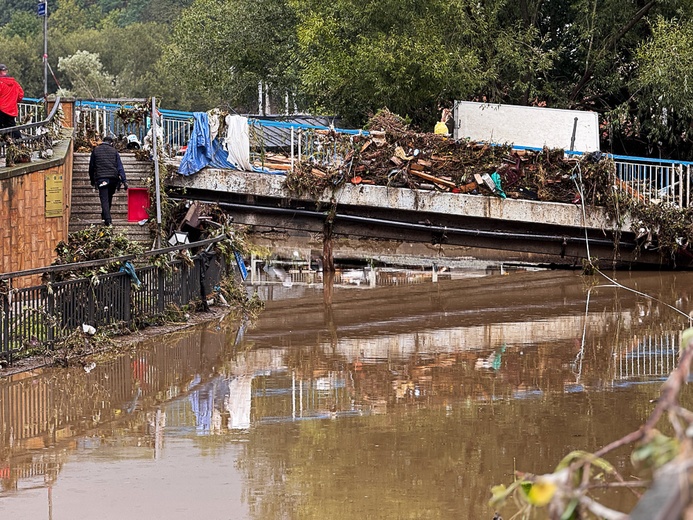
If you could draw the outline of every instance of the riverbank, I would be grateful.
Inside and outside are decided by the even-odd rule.
[[[76,357],[74,361],[83,363],[85,366],[91,363],[91,358],[99,356],[112,356],[134,347],[141,342],[156,336],[162,336],[194,327],[207,324],[214,321],[220,321],[236,311],[232,306],[215,306],[206,311],[201,311],[189,314],[186,322],[170,322],[160,325],[149,326],[143,329],[120,335],[109,336],[98,345],[93,345],[94,349]],[[0,379],[16,374],[56,365],[55,351],[18,359],[8,366],[0,368]],[[82,332],[85,342],[89,341],[90,336]]]

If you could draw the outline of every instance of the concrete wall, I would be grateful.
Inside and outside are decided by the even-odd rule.
[[[72,144],[71,131],[54,148],[54,157],[49,160],[36,159],[29,163],[0,168],[0,250],[0,272],[4,273],[47,266],[51,264],[55,258],[54,250],[58,242],[67,238],[71,204],[72,158]],[[53,179],[62,180],[62,215],[51,217],[46,216],[46,181],[49,176]]]
[[[455,105],[454,115],[455,119],[455,139],[469,138],[474,141],[483,141],[504,144],[513,144],[517,146],[560,148],[569,151],[576,117],[577,121],[573,150],[585,152],[600,150],[598,114],[594,112],[546,108],[458,101]]]

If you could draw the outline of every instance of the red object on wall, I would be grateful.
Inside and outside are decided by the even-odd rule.
[[[148,189],[144,188],[128,188],[127,192],[128,198],[128,222],[137,222],[148,218],[148,213],[147,211],[150,205]]]

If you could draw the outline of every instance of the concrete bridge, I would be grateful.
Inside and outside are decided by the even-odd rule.
[[[602,208],[567,204],[416,190],[372,185],[344,185],[334,192],[335,212],[330,215],[332,194],[326,191],[318,200],[292,196],[283,186],[284,176],[250,172],[206,168],[191,177],[175,176],[168,182],[174,197],[194,199],[218,203],[234,216],[235,222],[249,225],[256,233],[279,233],[290,237],[323,235],[328,217],[333,218],[334,252],[337,257],[342,247],[361,249],[364,258],[372,258],[384,243],[433,245],[436,249],[428,255],[440,258],[441,265],[454,259],[469,258],[565,267],[580,267],[588,257],[596,258],[602,267],[667,267],[656,252],[640,249],[632,232],[617,233],[616,224]]]
[[[520,200],[369,185],[343,185],[334,194],[335,207],[331,213],[331,193],[326,193],[318,200],[293,196],[283,188],[284,176],[207,168],[189,178],[176,175],[166,181],[174,197],[218,203],[232,215],[237,223],[249,225],[258,240],[269,240],[276,249],[297,237],[319,242],[317,257],[331,247],[334,258],[387,259],[389,263],[433,258],[440,266],[470,259],[491,263],[500,262],[562,267],[580,267],[587,258],[596,259],[601,267],[660,269],[673,267],[656,252],[640,248],[633,233],[619,231],[604,209],[557,203]],[[11,223],[4,231],[0,243],[1,273],[46,266],[54,260],[54,248],[68,233],[101,222],[98,197],[88,184],[88,153],[73,153],[73,128],[68,127],[62,144],[55,144],[53,159],[0,169],[0,193],[5,203],[0,210],[0,218]],[[115,229],[149,247],[153,241],[148,226],[128,221],[128,195],[123,192],[116,194],[113,208]],[[144,189],[153,170],[152,162],[136,160],[134,154],[123,153],[123,159],[131,189]],[[62,102],[66,121],[77,124],[78,118],[69,102]],[[55,171],[59,183],[48,183],[47,176]],[[684,263],[677,259],[676,268],[690,267],[689,257]],[[326,232],[331,235],[331,243],[320,243]],[[173,161],[168,165],[175,170],[179,164]]]

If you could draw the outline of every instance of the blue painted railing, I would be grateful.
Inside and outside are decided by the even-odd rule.
[[[693,162],[685,161],[605,154],[614,161],[616,170],[616,188],[630,193],[640,198],[658,203],[669,203],[681,207],[690,207],[692,182],[691,173]],[[266,145],[279,146],[292,157],[303,157],[315,152],[315,132],[332,131],[347,135],[369,135],[366,131],[355,129],[345,129],[305,123],[298,121],[279,121],[262,119],[250,116],[249,123],[254,130],[252,134],[256,142],[250,144],[261,148]],[[149,126],[149,118],[142,124],[124,124],[114,113],[119,109],[133,107],[116,103],[82,100],[75,103],[78,125],[90,124],[99,134],[127,135],[136,134],[142,143]],[[159,109],[165,147],[172,155],[187,145],[191,134],[193,119],[193,112]],[[24,103],[20,105],[20,116],[34,109],[43,100],[25,97]],[[513,146],[514,149],[540,151],[539,147]],[[568,155],[580,156],[583,152],[567,151]]]

